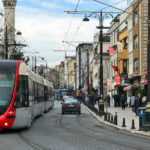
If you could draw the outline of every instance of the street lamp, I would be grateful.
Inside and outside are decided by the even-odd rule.
[[[148,38],[147,53],[147,62],[148,60],[147,65],[148,77],[148,81],[147,96],[147,101],[146,110],[146,114],[145,121],[147,125],[147,127],[144,127],[149,130],[150,130],[150,0],[148,2]]]
[[[12,39],[8,39],[8,35],[10,31],[11,35],[13,32],[16,32],[16,35],[20,36],[23,34],[21,32],[13,28],[11,28],[8,30],[6,25],[5,29],[5,33],[4,38],[5,36],[4,41],[4,45],[6,54],[5,55],[5,59],[8,59],[8,55],[9,51],[8,48],[11,46],[20,46],[25,47],[28,45],[24,44],[16,43],[13,41],[15,37],[14,36],[10,38]],[[10,44],[8,41],[10,40],[12,40]]]
[[[100,56],[99,54],[100,60],[100,67],[99,65],[100,73],[100,97],[98,105],[99,111],[99,115],[103,115],[104,113],[104,107],[103,92],[103,29],[109,29],[109,27],[104,27],[103,24],[103,16],[104,18],[103,13],[104,12],[100,11],[99,20],[99,26],[96,28],[100,29],[99,37],[98,41],[100,45]],[[88,21],[90,20],[86,17],[82,20],[84,21]]]
[[[87,16],[90,17],[94,15],[95,15],[96,18],[97,14],[99,14],[99,26],[96,28],[100,29],[99,37],[99,41],[98,41],[100,44],[100,97],[98,105],[99,109],[99,114],[102,115],[104,114],[104,107],[103,92],[103,29],[109,29],[109,27],[104,27],[103,25],[103,21],[104,15],[102,14],[117,14],[121,12],[103,12],[105,11],[101,12],[103,11],[98,12],[84,11],[64,11],[68,13],[68,14],[72,14],[73,12],[73,14],[77,13],[78,14],[88,13],[91,15]],[[84,17],[83,21],[89,21],[89,20],[86,15],[85,14],[85,19]],[[111,16],[112,18],[112,15]]]

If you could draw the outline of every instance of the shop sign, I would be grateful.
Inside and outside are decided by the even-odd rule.
[[[116,85],[120,85],[120,76],[116,74],[115,75],[115,81]]]
[[[114,49],[112,47],[108,47],[109,49],[109,53],[110,55],[114,55]]]
[[[112,81],[109,79],[107,79],[107,88],[110,89],[112,88]]]

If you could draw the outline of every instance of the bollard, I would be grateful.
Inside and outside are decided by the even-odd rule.
[[[114,124],[117,125],[118,125],[117,116],[117,112],[115,112],[114,120]]]
[[[126,127],[125,122],[125,118],[123,118],[122,127]]]
[[[110,114],[108,114],[108,118],[107,121],[110,122]]]
[[[135,129],[134,119],[132,119],[132,124],[131,129]]]
[[[113,115],[111,115],[111,119],[110,123],[113,123]]]
[[[104,117],[104,121],[107,121],[107,113],[105,113]]]

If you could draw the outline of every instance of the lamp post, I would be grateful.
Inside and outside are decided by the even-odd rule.
[[[14,42],[12,43],[8,43],[10,42],[8,41],[13,42],[11,41],[10,40],[8,36],[10,31],[11,32],[15,31],[13,32],[17,31],[16,34],[17,35],[19,36],[23,34],[19,31],[13,28],[10,28],[9,31],[6,25],[5,30],[5,31],[4,38],[5,36],[4,40],[5,54],[5,59],[9,59],[8,58],[9,49],[7,49],[11,46],[21,46],[25,47],[28,45],[24,44],[18,44]]]
[[[89,50],[87,50],[87,93],[89,96]]]
[[[100,99],[98,104],[99,110],[99,114],[100,116],[104,114],[104,107],[103,92],[103,29],[109,29],[109,27],[104,27],[103,24],[103,16],[104,18],[103,14],[117,14],[121,12],[105,12],[99,11],[101,12],[84,11],[64,11],[67,12],[69,14],[73,14],[71,13],[75,14],[90,13],[90,15],[88,17],[91,17],[93,15],[99,14],[99,26],[96,28],[100,29],[99,37],[99,41],[98,41],[100,45],[100,56],[99,54],[100,58]],[[88,19],[86,15],[84,19],[82,20],[84,21],[89,21],[89,19]]]
[[[103,29],[109,29],[109,27],[104,27],[103,24],[103,13],[104,12],[100,11],[99,20],[99,26],[96,28],[100,29],[99,35],[98,42],[100,45],[100,56],[99,54],[100,60],[100,64],[99,68],[100,72],[100,97],[98,105],[99,110],[99,114],[100,116],[104,114],[104,107],[103,92]],[[89,21],[89,19],[85,16],[86,17],[82,20],[85,21]]]
[[[102,115],[104,114],[104,101],[103,97],[104,99],[103,94],[103,29],[109,29],[109,27],[104,27],[103,24],[103,14],[101,10],[99,20],[99,26],[96,28],[100,29],[99,37],[100,49],[100,68],[99,66],[100,72],[100,97],[98,106],[99,108],[99,114]]]
[[[148,78],[148,83],[147,94],[147,98],[146,113],[145,121],[147,125],[147,128],[146,126],[147,130],[150,130],[150,68],[149,70],[150,66],[150,0],[148,0],[148,38],[147,53],[147,64]]]

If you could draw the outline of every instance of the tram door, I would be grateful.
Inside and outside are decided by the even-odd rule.
[[[14,107],[16,108],[16,116],[14,124],[14,126],[20,127],[24,127],[28,125],[30,123],[31,119],[31,110],[29,106],[29,94],[28,90],[29,92],[28,81],[28,76],[23,75],[19,75],[18,80],[17,86],[16,95],[14,103]]]

